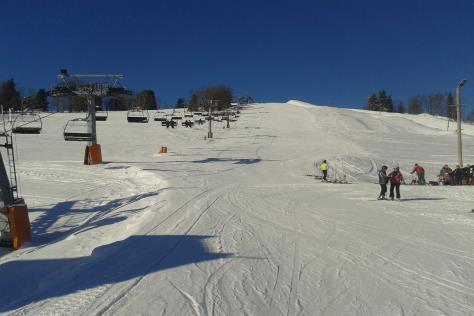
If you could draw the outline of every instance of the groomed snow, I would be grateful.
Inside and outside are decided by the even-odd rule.
[[[381,113],[316,106],[298,101],[278,104],[253,104],[242,110],[241,117],[226,130],[221,122],[214,125],[214,139],[205,139],[207,126],[167,129],[152,120],[147,124],[126,123],[126,112],[111,112],[106,122],[98,122],[99,141],[105,163],[97,166],[82,166],[84,143],[66,142],[62,139],[63,125],[79,114],[56,114],[45,119],[41,135],[15,135],[21,194],[29,205],[34,240],[16,252],[3,251],[0,260],[0,313],[28,315],[70,314],[75,315],[111,314],[116,315],[474,315],[474,204],[472,187],[422,186],[402,186],[402,202],[377,201],[376,170],[383,164],[400,166],[408,182],[413,178],[409,173],[415,161],[427,169],[427,180],[434,180],[443,164],[456,165],[456,138],[453,125],[438,117]],[[322,183],[314,179],[314,163],[326,158],[330,165],[330,178],[345,176],[351,184]],[[464,125],[464,163],[474,163],[474,126]],[[158,154],[160,146],[168,146],[168,154]]]

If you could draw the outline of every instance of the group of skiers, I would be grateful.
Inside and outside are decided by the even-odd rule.
[[[378,172],[378,177],[381,190],[378,199],[382,200],[386,199],[387,187],[390,182],[390,189],[389,198],[392,200],[401,198],[400,191],[400,185],[404,183],[404,178],[398,166],[394,167],[392,171],[387,174],[388,167],[384,165]],[[466,178],[465,182],[468,184],[474,184],[474,166],[463,168],[458,167],[454,170],[448,167],[448,165],[444,165],[439,174],[440,182],[445,185],[450,184],[462,184],[464,178]],[[425,171],[423,167],[416,162],[410,174],[417,174],[417,179],[412,181],[411,184],[426,185],[425,175]],[[327,177],[329,166],[325,159],[319,166],[319,167],[323,175],[322,179],[324,182],[328,181]]]
[[[474,185],[474,166],[460,167],[458,164],[454,170],[450,168],[446,163],[440,171],[439,176],[439,181],[444,185],[464,185],[462,184]]]
[[[387,171],[388,167],[384,165],[380,169],[378,174],[380,187],[381,187],[381,191],[378,198],[380,200],[386,199],[387,185],[390,181],[390,193],[389,198],[394,201],[395,193],[398,200],[401,198],[400,193],[400,185],[404,182],[404,178],[397,165],[387,176]]]
[[[404,178],[398,166],[394,167],[393,171],[387,174],[388,167],[384,165],[381,168],[378,173],[379,182],[381,189],[378,199],[381,200],[386,199],[387,188],[387,184],[390,183],[390,191],[389,198],[393,201],[395,197],[399,200],[401,198],[400,191],[400,185],[404,183]],[[425,176],[425,171],[423,167],[415,162],[411,175],[412,174],[416,173],[418,180],[414,180],[413,184],[426,185]]]

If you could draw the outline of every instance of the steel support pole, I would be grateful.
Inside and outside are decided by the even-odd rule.
[[[96,122],[96,115],[95,100],[94,95],[89,95],[87,96],[88,106],[89,117],[88,128],[88,132],[91,134],[92,138],[90,142],[90,145],[96,145],[97,143]]]
[[[208,120],[209,118],[208,133],[208,138],[213,138],[212,129],[212,101],[210,101],[209,106],[209,115]]]
[[[1,153],[0,154],[0,190],[1,198],[3,202],[4,206],[13,204],[14,200],[13,192],[12,192],[9,179],[7,174]]]
[[[461,168],[463,167],[462,148],[461,126],[461,108],[460,87],[459,85],[456,89],[456,103],[457,123],[457,152],[458,164]]]

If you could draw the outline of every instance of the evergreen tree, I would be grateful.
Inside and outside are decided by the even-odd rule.
[[[467,119],[466,117],[467,122],[474,123],[474,111],[471,111],[467,117]]]
[[[39,89],[34,97],[34,104],[33,108],[42,111],[48,111],[48,104],[49,106],[48,98],[48,94],[45,89]]]
[[[385,107],[386,99],[387,98],[385,90],[381,90],[378,92],[377,101],[377,111],[385,111]]]
[[[3,105],[5,111],[6,110],[11,109],[15,111],[19,110],[21,106],[21,97],[20,92],[16,89],[16,85],[14,81],[14,79],[9,79],[11,80],[4,81],[1,88],[0,95],[0,105]]]
[[[374,94],[373,94],[368,98],[367,105],[367,109],[371,111],[377,111],[377,96]]]
[[[182,98],[178,98],[176,102],[176,108],[186,108],[185,100]]]
[[[408,104],[408,113],[413,114],[421,114],[423,109],[422,107],[422,103],[420,97],[421,96],[410,97]]]
[[[133,103],[133,107],[138,107],[144,110],[151,110],[158,109],[159,107],[157,102],[156,99],[154,91],[150,89],[148,89],[140,92],[136,97]]]
[[[253,103],[255,102],[253,98],[251,96],[245,95],[243,95],[239,97],[237,101],[240,104],[248,104]]]
[[[393,107],[393,103],[392,98],[393,97],[390,96],[386,97],[386,98],[384,102],[384,108],[383,110],[387,112],[392,112],[394,111]]]
[[[400,102],[397,102],[397,112],[400,113],[406,113],[406,108],[402,101],[398,101]]]
[[[107,100],[106,105],[108,110],[111,111],[123,111],[128,109],[129,107],[130,101],[128,96],[126,95],[116,95],[118,96],[114,96]]]
[[[198,111],[199,109],[199,98],[197,94],[193,92],[190,97],[188,103],[188,110],[193,111]]]
[[[88,112],[88,103],[86,98],[82,96],[76,95],[71,95],[69,98],[69,111],[72,112]]]
[[[211,101],[216,101],[218,107],[213,109],[220,111],[229,107],[232,101],[232,89],[226,86],[220,85],[221,86],[209,87],[203,90],[202,95],[202,101],[207,105]]]
[[[447,116],[450,120],[451,119],[455,120],[457,115],[456,112],[456,104],[453,96],[450,91],[450,93],[448,93],[446,102],[447,106]]]

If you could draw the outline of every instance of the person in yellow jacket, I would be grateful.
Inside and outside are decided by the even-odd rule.
[[[328,165],[326,160],[322,160],[324,161],[320,164],[320,170],[322,171],[323,175],[323,181],[327,181],[327,174],[329,166]]]

